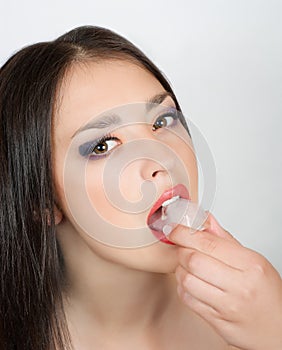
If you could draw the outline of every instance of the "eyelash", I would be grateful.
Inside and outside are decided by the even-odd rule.
[[[79,147],[79,152],[83,157],[87,157],[90,159],[100,159],[106,157],[111,151],[111,150],[106,152],[103,154],[96,154],[91,155],[91,153],[93,153],[95,148],[99,145],[107,141],[120,141],[119,138],[118,138],[110,133],[108,133],[103,136],[97,140],[88,142],[84,144]],[[159,116],[157,118],[153,126],[154,128],[154,126],[158,120],[164,117],[172,117],[173,119],[173,123],[169,126],[174,126],[178,119],[178,111],[174,109],[174,110],[170,111]],[[155,129],[153,130],[155,131],[159,129],[164,127],[159,127]]]
[[[91,141],[84,144],[79,147],[79,152],[82,156],[87,157],[88,157],[91,159],[99,159],[104,157],[108,155],[109,152],[103,154],[97,155],[91,155],[91,153],[93,153],[95,148],[99,145],[107,141],[119,141],[119,139],[110,133],[108,133],[106,134],[100,138],[94,141]]]

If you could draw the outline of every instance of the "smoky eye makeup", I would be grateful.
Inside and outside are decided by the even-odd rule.
[[[118,137],[115,136],[109,133],[97,139],[90,141],[86,142],[79,146],[79,154],[84,157],[90,157],[91,159],[96,158],[101,158],[106,156],[109,152],[111,150],[121,143],[121,142]]]
[[[158,116],[157,116],[154,124],[153,125],[153,130],[157,130],[159,128],[168,127],[172,127],[176,125],[179,119],[179,113],[176,108],[170,107],[169,107]]]
[[[86,142],[82,144],[78,147],[79,154],[83,157],[91,160],[94,159],[101,159],[109,155],[114,148],[118,147],[122,143],[119,137],[118,137],[112,133],[108,133],[102,136]],[[179,111],[174,107],[168,106],[170,107],[165,106],[165,108],[155,116],[152,122],[152,131],[160,132],[164,128],[169,128],[173,127],[177,125],[179,120]]]

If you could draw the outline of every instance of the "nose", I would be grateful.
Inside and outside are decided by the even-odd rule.
[[[149,203],[151,206],[152,203],[163,190],[172,187],[176,181],[175,158],[168,150],[169,149],[167,145],[161,142],[157,142],[150,139],[152,147],[154,143],[156,143],[155,147],[147,152],[149,153],[144,152],[144,158],[137,160],[136,169],[139,173],[140,183],[140,189],[143,195],[145,194],[152,201]]]
[[[140,175],[143,180],[149,180],[153,181],[159,178],[171,177],[173,169],[175,168],[175,163],[176,155],[170,145],[160,140],[153,132],[149,127],[143,126],[142,131],[140,129],[139,137],[139,151],[138,150],[139,158],[139,167]],[[143,138],[140,138],[141,134]]]
[[[152,204],[152,199],[154,199],[161,189],[172,187],[176,180],[176,169],[175,162],[176,156],[170,151],[168,146],[164,143],[151,138],[141,139],[140,138],[129,143],[130,151],[130,155],[129,162],[124,162],[125,167],[122,167],[120,179],[120,188],[124,198],[128,201],[135,202],[136,206],[141,205],[143,209]]]
[[[129,127],[128,130],[129,139],[136,141],[135,147],[136,155],[138,159],[140,175],[143,180],[149,180],[153,181],[160,176],[162,177],[167,176],[174,169],[176,155],[168,144],[160,140],[155,131],[152,131],[152,126],[147,124],[141,124],[139,125],[133,125],[133,127]]]
[[[140,174],[143,180],[149,180],[153,181],[158,179],[159,177],[163,178],[172,176],[172,172],[175,164],[174,160],[169,154],[165,154],[159,150],[153,152],[155,156],[154,159],[145,158],[141,160],[140,161]]]

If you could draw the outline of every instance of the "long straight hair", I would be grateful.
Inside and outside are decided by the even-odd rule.
[[[26,47],[11,57],[0,70],[0,346],[1,350],[60,350],[71,349],[71,341],[64,312],[62,294],[65,277],[63,256],[57,240],[54,213],[56,193],[52,176],[52,120],[56,103],[56,95],[68,68],[74,63],[89,60],[120,59],[133,61],[152,73],[165,89],[172,94],[177,107],[180,110],[177,100],[168,81],[158,68],[133,44],[119,35],[107,29],[91,26],[84,26],[73,30],[53,41],[40,43]],[[189,132],[184,119],[182,123]]]

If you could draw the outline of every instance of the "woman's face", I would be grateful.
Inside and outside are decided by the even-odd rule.
[[[93,253],[107,260],[140,269],[158,272],[173,271],[177,260],[177,249],[160,236],[156,237],[147,224],[148,215],[156,201],[166,192],[180,184],[186,187],[192,200],[197,200],[197,170],[196,161],[188,134],[178,119],[175,103],[159,82],[152,74],[132,62],[119,60],[105,60],[101,62],[76,63],[69,69],[59,92],[57,109],[54,118],[54,141],[53,168],[58,198],[64,217],[57,227],[58,235],[67,228],[74,234],[62,235],[62,239],[69,247],[75,234],[75,240],[86,243]],[[108,139],[100,141],[106,135]]]

